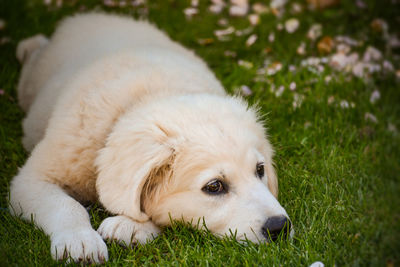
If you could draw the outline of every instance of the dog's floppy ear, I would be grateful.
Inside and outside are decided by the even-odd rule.
[[[144,185],[154,171],[169,163],[173,156],[174,150],[165,144],[168,137],[164,129],[153,123],[148,123],[141,121],[130,122],[129,123],[123,121],[118,123],[110,135],[104,148],[100,150],[96,163],[98,174],[96,185],[98,195],[101,202],[107,210],[115,214],[125,215],[139,222],[147,221],[149,218],[141,209],[141,194]]]
[[[278,181],[277,176],[275,170],[273,166],[273,162],[272,161],[268,161],[270,162],[267,162],[265,168],[266,166],[267,180],[268,178],[267,185],[270,191],[275,198],[277,198],[278,194]]]
[[[278,194],[278,181],[274,166],[273,165],[273,160],[272,160],[274,153],[274,151],[271,145],[267,140],[265,146],[264,144],[263,152],[262,152],[264,156],[266,161],[265,164],[265,168],[266,174],[267,174],[263,180],[263,181],[267,186],[275,198],[277,198]]]

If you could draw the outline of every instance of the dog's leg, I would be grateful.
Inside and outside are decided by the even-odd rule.
[[[54,259],[62,259],[70,256],[75,261],[81,261],[102,262],[108,259],[107,247],[101,237],[91,226],[88,214],[84,207],[66,193],[57,185],[41,180],[41,177],[29,163],[29,160],[26,165],[22,168],[17,176],[13,179],[10,190],[10,209],[16,216],[21,215],[25,219],[30,220],[32,215],[37,226],[50,236],[51,242],[51,252]]]
[[[121,215],[120,216],[110,217],[105,219],[101,224],[98,230],[97,230],[104,239],[116,240],[120,243],[127,246],[138,243],[144,244],[154,239],[160,232],[159,228],[155,226],[153,222],[149,221],[145,222],[137,222],[125,216]]]

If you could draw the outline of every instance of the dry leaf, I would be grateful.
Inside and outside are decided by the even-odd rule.
[[[382,19],[378,18],[377,18],[373,20],[370,25],[373,31],[379,33],[387,32],[388,30],[388,26],[387,22]]]
[[[318,42],[317,46],[319,53],[323,54],[327,54],[331,53],[332,49],[333,49],[334,43],[333,39],[329,36],[325,36]]]
[[[265,5],[261,3],[254,3],[252,6],[253,11],[258,14],[264,14],[269,12],[270,11],[268,7]]]
[[[197,41],[199,44],[204,46],[209,45],[213,43],[214,43],[214,39],[212,38],[205,38],[201,39],[198,39]]]
[[[6,24],[4,20],[2,19],[0,19],[0,30],[3,30],[5,28]]]
[[[317,9],[323,9],[331,7],[336,5],[340,3],[340,0],[307,0],[307,1],[311,6],[312,8]]]

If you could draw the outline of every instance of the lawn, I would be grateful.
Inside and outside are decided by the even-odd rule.
[[[176,0],[138,1],[87,1],[0,0],[0,240],[0,266],[56,266],[50,255],[50,242],[47,236],[30,223],[11,216],[7,210],[8,184],[29,155],[21,145],[23,111],[17,105],[16,89],[20,68],[15,56],[16,45],[22,39],[40,32],[49,36],[61,18],[74,13],[93,10],[127,14],[133,17],[147,19],[166,32],[173,39],[193,50],[204,59],[222,82],[228,92],[242,94],[250,103],[259,105],[265,117],[271,141],[276,149],[275,161],[280,183],[279,201],[291,217],[296,233],[293,239],[270,244],[241,244],[229,238],[219,239],[206,232],[191,229],[180,223],[175,223],[151,243],[129,249],[112,242],[108,243],[110,258],[106,265],[182,265],[307,266],[318,260],[329,266],[398,266],[400,262],[400,30],[400,2],[395,0],[387,1],[360,0],[356,1],[342,1],[337,5],[321,9],[310,8],[306,1],[266,1],[264,6],[258,4],[263,1],[252,1],[246,16],[234,16],[229,12],[230,4],[217,14],[218,6],[210,7],[211,1],[181,1]],[[99,204],[89,207],[93,226],[97,228],[107,214]]]

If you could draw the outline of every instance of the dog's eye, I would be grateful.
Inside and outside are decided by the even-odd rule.
[[[256,175],[260,178],[262,178],[264,175],[264,163],[257,163],[256,168]]]
[[[226,188],[225,190],[224,184],[222,181],[215,179],[206,184],[202,189],[205,192],[211,194],[215,194],[226,193]]]

